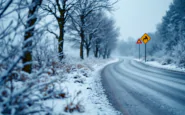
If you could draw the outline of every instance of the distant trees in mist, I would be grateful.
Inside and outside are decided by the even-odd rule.
[[[167,60],[168,62],[166,63],[175,63],[180,66],[185,66],[185,12],[184,14],[185,9],[184,4],[185,4],[185,0],[173,0],[173,1],[169,7],[169,9],[166,13],[166,14],[163,18],[161,23],[157,25],[157,31],[154,33],[149,33],[151,40],[147,45],[147,55],[148,53],[150,57],[151,56],[158,58],[163,58],[163,60]],[[137,45],[135,45],[135,53],[137,50]],[[135,44],[136,40],[135,41],[131,43],[134,44]]]

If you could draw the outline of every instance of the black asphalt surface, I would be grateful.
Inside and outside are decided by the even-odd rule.
[[[124,115],[185,115],[185,73],[164,69],[157,68],[149,66],[140,62],[128,59],[125,59],[118,62],[109,65],[104,68],[101,73],[102,77],[102,83],[109,100],[112,105]]]

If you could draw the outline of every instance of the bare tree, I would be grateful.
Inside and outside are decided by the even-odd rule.
[[[85,32],[86,37],[84,41],[84,43],[86,50],[86,54],[88,58],[89,56],[91,48],[92,50],[92,46],[93,40],[94,42],[97,38],[97,34],[99,30],[99,28],[102,22],[101,18],[100,17],[104,14],[100,11],[101,12],[95,12],[90,15],[87,19],[88,24],[88,28],[86,28],[86,34]]]
[[[105,15],[101,14],[103,15],[99,15],[98,17],[100,21],[99,23],[100,23],[95,34],[96,38],[94,40],[93,38],[93,43],[94,55],[95,57],[99,57],[101,54],[103,57],[104,58],[109,58],[112,50],[115,48],[116,44],[117,38],[119,35],[119,30],[115,27],[115,23],[113,19],[109,18]]]
[[[77,32],[79,37],[80,37],[80,58],[83,59],[84,59],[84,45],[86,37],[86,35],[85,37],[86,32],[85,30],[89,27],[87,19],[91,14],[95,12],[100,11],[103,9],[107,9],[111,7],[110,2],[109,0],[100,0],[102,1],[96,0],[78,0],[75,5],[74,8],[76,10],[73,10],[72,15],[69,17],[71,17],[71,21],[73,26],[73,30]]]
[[[24,48],[28,48],[30,50],[27,50],[24,54],[23,62],[25,65],[23,69],[23,71],[30,73],[31,73],[32,63],[31,65],[32,57],[32,40],[31,40],[33,36],[34,32],[35,24],[37,20],[37,15],[38,7],[41,5],[42,1],[43,0],[32,0],[32,2],[29,8],[28,17],[27,23],[25,29],[26,31],[25,32],[24,39],[25,43]]]
[[[57,21],[59,29],[59,35],[55,32],[51,31],[53,30],[48,29],[48,33],[49,32],[55,36],[58,40],[59,45],[58,46],[59,58],[61,61],[64,57],[64,36],[65,30],[64,32],[65,25],[67,21],[69,16],[67,15],[69,14],[71,9],[74,5],[75,4],[75,0],[49,0],[48,3],[42,5],[43,10],[47,11],[48,12],[52,15],[54,16]]]

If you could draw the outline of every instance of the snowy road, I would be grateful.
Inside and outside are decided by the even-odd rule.
[[[122,112],[125,115],[185,115],[185,73],[172,71],[168,70],[151,67],[133,60],[125,59],[119,62],[106,66],[102,71],[102,84],[106,91],[108,98],[115,108]]]

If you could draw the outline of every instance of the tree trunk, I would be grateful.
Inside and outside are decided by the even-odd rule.
[[[106,46],[103,52],[103,59],[106,59],[108,52],[108,50]]]
[[[66,9],[66,1],[63,1],[62,4],[62,9],[59,2],[59,0],[56,0],[56,1],[60,15],[59,19],[58,17],[57,19],[60,31],[59,36],[58,42],[59,42],[58,50],[59,52],[59,58],[61,61],[64,57],[63,49],[64,47],[64,28],[66,19],[65,21],[66,16],[65,18],[65,13],[67,12]]]
[[[80,18],[81,18],[82,28],[81,26],[80,31],[81,42],[80,47],[80,58],[83,59],[84,59],[83,50],[84,46],[84,42],[85,38],[83,27],[84,29],[84,16],[82,14]]]
[[[89,57],[90,50],[91,49],[87,47],[86,50],[87,57]]]
[[[111,50],[109,49],[107,54],[107,58],[110,58]]]
[[[90,47],[89,49],[90,46],[88,42],[89,41],[85,41],[86,49],[86,56],[89,57]]]
[[[58,48],[59,54],[59,58],[61,61],[64,57],[63,49],[64,39],[64,26],[65,22],[64,18],[60,18],[58,22],[59,24],[60,34],[59,32],[60,36],[59,34],[58,44],[59,42]]]
[[[87,57],[89,57],[90,49],[91,49],[90,46],[91,46],[92,34],[89,34],[89,38],[90,39],[86,40],[86,49]]]
[[[104,51],[103,55],[103,59],[106,59],[106,55]]]
[[[98,58],[98,49],[99,51],[98,46],[96,43],[95,53],[95,57]]]
[[[28,17],[27,24],[25,30],[28,30],[25,33],[24,37],[24,41],[26,42],[24,46],[24,49],[28,48],[27,49],[27,51],[25,51],[24,56],[22,62],[23,60],[23,64],[25,64],[23,68],[23,72],[24,71],[28,73],[31,73],[32,65],[31,63],[32,59],[32,40],[28,41],[28,39],[30,39],[34,34],[34,27],[37,20],[37,16],[36,18],[35,13],[37,12],[37,8],[40,4],[41,6],[42,0],[32,0],[32,5],[35,5],[29,8]]]
[[[107,58],[106,57],[106,50],[104,50],[103,53],[103,59]]]
[[[82,44],[84,44],[84,40],[82,39],[85,39],[81,37],[80,50],[80,58],[83,59],[84,59],[83,50],[84,45]]]

